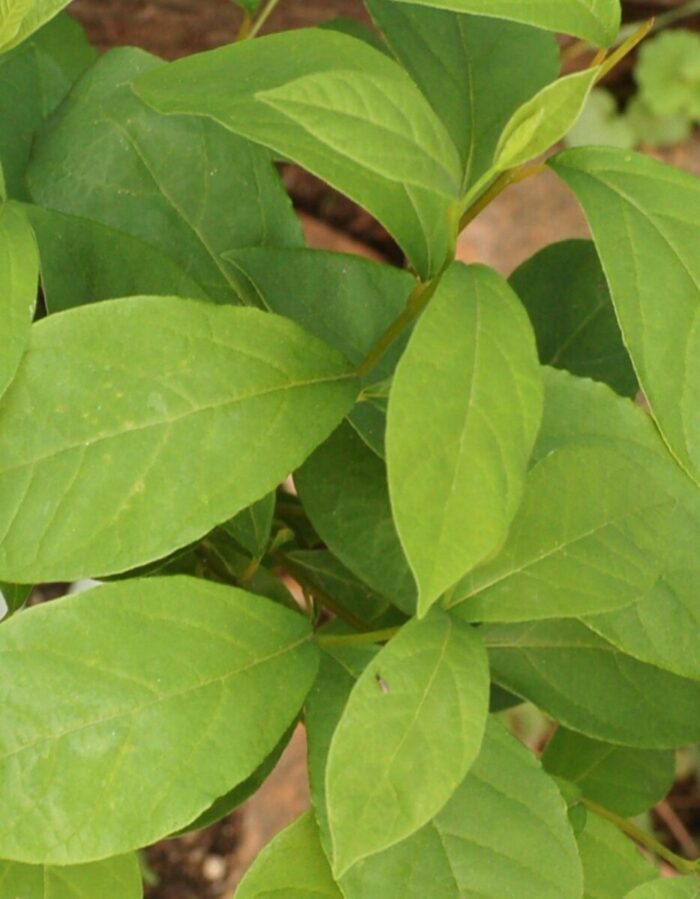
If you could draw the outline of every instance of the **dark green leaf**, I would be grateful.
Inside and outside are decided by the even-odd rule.
[[[261,557],[264,553],[269,542],[276,499],[276,493],[272,492],[257,502],[245,509],[232,519],[222,525],[222,529],[237,541],[254,558]]]
[[[33,585],[20,585],[0,582],[0,611],[3,599],[7,609],[7,613],[12,614],[22,608],[31,594],[33,589]]]
[[[112,574],[155,560],[192,542],[269,492],[325,438],[352,405],[358,386],[342,356],[286,319],[259,311],[171,298],[137,297],[86,306],[45,319],[34,326],[29,350],[0,410],[0,531],[4,535],[0,556],[0,578],[21,583]],[[26,415],[33,414],[33,430],[26,432]]]
[[[571,240],[550,245],[526,262],[512,275],[510,283],[526,307],[535,331],[540,359],[544,364],[603,381],[624,395],[634,395],[637,390],[636,377],[622,339],[603,271],[593,244],[582,240]]]
[[[271,752],[297,714],[317,671],[317,652],[304,617],[242,591],[188,578],[163,578],[113,584],[24,612],[0,628],[0,685],[3,713],[0,755],[3,813],[0,835],[4,856],[23,862],[66,864],[87,862],[140,847],[185,826],[227,790],[247,779]],[[95,827],[97,808],[108,810]]]

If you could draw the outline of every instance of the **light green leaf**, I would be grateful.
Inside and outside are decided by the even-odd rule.
[[[318,826],[311,812],[307,812],[279,834],[260,853],[236,891],[236,899],[272,899],[277,896],[288,899],[343,899],[339,888],[334,881],[319,839]]]
[[[61,213],[28,204],[24,209],[33,227],[39,248],[43,295],[49,314],[102,300],[144,294],[207,299],[205,291],[174,259],[152,244],[90,219]]]
[[[396,531],[389,499],[385,466],[382,460],[372,452],[348,424],[344,424],[323,444],[315,451],[295,475],[295,481],[306,512],[324,542],[349,569],[378,593],[390,600],[409,615],[415,610],[416,588]]]
[[[561,31],[584,39],[602,47],[611,45],[617,36],[620,24],[621,12],[619,0],[396,0],[396,2],[415,3],[420,5],[516,21],[551,31]]]
[[[188,824],[226,791],[247,778],[270,752],[293,721],[316,675],[317,651],[304,617],[240,590],[183,577],[117,583],[27,611],[0,627],[0,690],[2,694],[3,726],[0,738],[0,776],[4,812],[0,832],[4,857],[28,863],[73,864],[96,860],[143,846]],[[96,807],[109,810],[95,828]]]
[[[544,364],[567,370],[575,374],[603,381],[624,395],[636,395],[638,385],[629,356],[624,346],[603,271],[594,246],[590,241],[570,240],[549,245],[517,269],[509,282],[527,309],[536,335],[540,360]]]
[[[521,165],[540,155],[565,136],[579,118],[591,90],[599,74],[598,68],[593,68],[566,76],[545,87],[534,97],[522,105],[513,115],[504,128],[495,151],[493,165],[494,169],[500,171]]]
[[[570,729],[607,742],[646,749],[665,749],[700,740],[700,684],[673,675],[626,655],[579,622],[571,620],[503,625],[486,625],[479,630],[489,648],[492,677],[499,685],[528,700]]]
[[[4,393],[14,378],[29,339],[37,296],[39,271],[39,259],[33,231],[20,207],[6,203],[0,207],[0,332],[2,336],[2,351],[0,355],[0,396]]]
[[[26,865],[0,860],[0,894],[8,899],[85,899],[89,897],[103,897],[107,899],[142,899],[143,887],[140,866],[136,855],[126,855],[90,864],[64,867],[44,865]]]
[[[22,42],[60,12],[64,7],[68,6],[70,0],[0,0],[0,53],[5,53]]]
[[[584,208],[605,271],[625,341],[640,382],[658,424],[674,455],[695,479],[700,483],[700,417],[697,413],[700,392],[700,257],[697,250],[700,227],[700,184],[695,177],[635,153],[601,148],[569,150],[555,157],[550,163],[555,172],[571,187]]]
[[[525,312],[503,278],[484,266],[465,267],[457,262],[448,271],[418,323],[396,371],[389,401],[386,439],[389,486],[396,527],[419,586],[419,614],[424,614],[443,592],[502,544],[523,493],[526,467],[539,425],[542,405],[542,388],[533,335]]]
[[[0,135],[0,159],[3,164],[9,195],[17,199],[27,199],[24,175],[29,159],[33,140],[41,124],[63,99],[76,79],[97,58],[97,52],[88,42],[80,24],[62,12],[16,49],[0,56],[0,77],[3,89],[0,95],[0,115],[3,125]]]
[[[675,772],[675,752],[668,750],[664,751],[642,750],[618,746],[592,739],[560,727],[548,745],[543,757],[544,768],[550,773],[565,778],[578,786],[584,796],[626,818],[646,811],[666,796],[673,783]]]
[[[237,44],[194,56],[141,76],[134,86],[139,95],[160,111],[209,116],[234,131],[298,163],[368,209],[397,239],[423,279],[439,271],[449,251],[453,236],[454,200],[442,192],[459,186],[459,156],[443,126],[407,74],[395,62],[363,41],[326,29],[302,29]],[[282,98],[298,80],[315,94],[329,86],[328,104],[346,109],[344,114],[326,111],[296,121]],[[362,94],[355,98],[342,84],[354,85]],[[431,161],[446,168],[444,175],[438,175]],[[434,180],[434,190],[415,185],[421,185]]]
[[[405,839],[428,822],[450,798],[478,755],[488,711],[488,669],[486,656],[476,630],[436,608],[425,620],[409,622],[372,661],[354,686],[331,743],[326,774],[328,817],[333,848],[333,867],[338,877],[364,856],[373,855]],[[361,776],[358,784],[357,760],[362,758]],[[450,726],[450,740],[445,740],[445,722]]]
[[[276,500],[276,492],[271,492],[260,500],[245,509],[229,521],[222,525],[222,529],[232,537],[255,558],[260,557],[264,554],[269,541]]]
[[[301,245],[300,227],[267,153],[240,139],[210,120],[159,116],[134,96],[130,82],[139,74],[165,67],[163,62],[140,50],[123,48],[108,53],[79,81],[35,143],[26,179],[31,197],[40,206],[99,222],[156,246],[180,266],[215,301],[230,302],[236,298],[220,255],[228,249],[263,244]]]
[[[700,877],[683,877],[654,882],[637,887],[628,894],[624,899],[700,899]]]
[[[500,133],[514,111],[559,74],[559,55],[554,36],[526,26],[386,0],[366,0],[366,6],[398,59],[413,78],[442,120],[461,156],[464,173],[463,186],[468,187],[489,168]]]
[[[458,605],[458,615],[470,621],[522,621],[550,618],[578,617],[625,607],[644,596],[653,588],[667,563],[669,530],[676,501],[651,478],[646,469],[627,459],[623,454],[603,447],[578,447],[574,445],[547,454],[529,473],[524,498],[511,527],[504,547],[498,556],[473,571],[455,587],[448,603]]]
[[[344,358],[290,321],[264,312],[172,298],[136,297],[91,305],[50,317],[36,324],[22,366],[0,409],[0,578],[21,583],[112,574],[154,561],[200,537],[268,493],[320,443],[347,412],[358,390]],[[28,413],[34,416],[30,433],[25,427]]]
[[[698,97],[700,90],[700,36],[689,29],[667,29],[642,44],[634,73],[644,104],[658,117],[666,117],[680,114],[687,121],[698,121],[700,117],[700,101]]]
[[[478,760],[448,803],[431,822],[410,838],[380,854],[365,859],[349,871],[340,884],[347,899],[431,899],[533,897],[540,899],[580,899],[582,892],[581,867],[563,799],[554,782],[544,774],[535,758],[495,720],[490,721]]]
[[[589,811],[584,831],[576,836],[584,874],[584,899],[623,899],[629,890],[641,884],[657,879],[658,875],[654,867],[637,849],[634,843],[628,838],[613,824]]]
[[[534,456],[540,458],[557,448],[571,443],[601,445],[624,454],[630,461],[644,468],[677,502],[669,529],[667,565],[663,576],[647,597],[626,608],[588,618],[589,625],[624,652],[651,664],[686,677],[700,679],[700,643],[696,638],[700,622],[700,560],[697,549],[700,544],[700,492],[670,455],[651,419],[635,404],[616,395],[605,386],[549,369],[544,369],[546,390],[544,418]]]
[[[624,114],[619,111],[616,97],[605,88],[593,88],[578,120],[566,136],[564,144],[568,147],[598,145],[618,147],[622,149],[630,149],[639,141],[629,113],[629,104]]]

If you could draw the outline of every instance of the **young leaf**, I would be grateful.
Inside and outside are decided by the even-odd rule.
[[[503,130],[495,151],[493,165],[495,170],[502,171],[525,163],[538,156],[566,135],[576,122],[583,109],[590,92],[599,74],[598,69],[593,68],[564,77],[543,88],[537,95],[522,105],[513,115]]]
[[[607,278],[626,345],[655,418],[673,453],[696,481],[700,482],[700,418],[697,413],[700,384],[700,260],[696,249],[700,230],[700,185],[697,178],[638,154],[603,148],[570,149],[554,158],[549,164],[572,189],[584,208]]]
[[[396,371],[389,401],[386,440],[389,486],[396,527],[419,587],[419,614],[424,614],[445,590],[501,545],[521,499],[527,463],[539,427],[542,404],[541,378],[532,332],[526,315],[512,291],[496,273],[482,266],[465,267],[457,262],[448,271],[418,323]]]
[[[382,460],[372,452],[348,424],[344,424],[312,454],[295,475],[295,481],[306,512],[322,539],[339,559],[357,576],[408,614],[415,610],[416,594],[415,583],[397,535],[389,499],[385,466]]]
[[[467,188],[489,168],[499,135],[513,112],[559,74],[559,55],[554,36],[526,26],[386,0],[366,0],[366,5],[375,22],[384,34],[393,52],[415,81],[443,122],[460,154],[464,172],[463,187]]]
[[[407,623],[362,673],[351,693],[331,743],[326,776],[328,818],[333,848],[333,867],[338,877],[364,856],[370,856],[402,841],[424,825],[443,807],[463,779],[479,752],[488,711],[488,670],[486,656],[476,630],[436,608],[425,620]],[[362,758],[362,775],[358,784],[357,758]],[[450,739],[445,739],[445,726],[449,721]]]
[[[700,643],[695,637],[700,626],[700,559],[696,548],[700,545],[700,492],[670,455],[650,417],[635,404],[618,396],[604,386],[549,369],[544,369],[546,391],[544,417],[534,455],[539,459],[562,445],[587,443],[614,449],[642,468],[677,501],[669,528],[667,563],[662,577],[648,595],[628,608],[588,618],[589,625],[625,653],[681,676],[700,680]]]
[[[45,319],[34,326],[29,349],[0,410],[0,532],[4,534],[0,557],[0,578],[22,583],[112,574],[158,559],[202,536],[276,487],[332,430],[352,406],[358,387],[344,358],[288,320],[256,310],[227,307],[174,298],[138,297],[90,305]],[[24,425],[31,411],[35,423],[29,434]]]
[[[271,899],[282,896],[286,899],[344,899],[334,880],[319,839],[318,827],[311,812],[307,812],[276,836],[274,840],[266,846],[258,856],[236,891],[236,899]]]
[[[300,227],[267,153],[236,137],[211,120],[160,116],[133,95],[130,82],[141,73],[160,69],[165,64],[141,50],[121,48],[104,55],[76,85],[36,142],[26,178],[30,193],[37,205],[102,223],[155,246],[180,265],[214,301],[231,302],[236,297],[219,254],[236,247],[263,243],[297,245],[302,243]]]
[[[235,3],[241,8],[249,15],[254,15],[257,11],[260,6],[261,6],[262,0],[234,0]]]
[[[563,797],[552,780],[546,776],[533,756],[494,719],[490,720],[478,759],[452,798],[430,823],[404,842],[360,862],[343,877],[341,884],[346,899],[423,899],[449,899],[475,896],[491,899],[526,896],[541,899],[581,899],[583,876]]]
[[[700,899],[700,879],[696,877],[686,877],[674,879],[659,880],[637,887],[627,894],[625,899]]]
[[[584,830],[576,836],[584,874],[584,899],[623,899],[629,890],[641,884],[658,879],[658,874],[653,864],[640,853],[633,842],[614,825],[589,811]]]
[[[313,681],[317,666],[317,652],[304,617],[242,591],[180,576],[114,584],[27,611],[0,627],[0,689],[2,693],[3,727],[0,739],[0,773],[4,813],[0,831],[4,857],[28,863],[77,864],[132,850],[184,827],[228,789],[246,779],[272,750],[297,714]],[[96,829],[95,809],[99,806],[110,810]]]
[[[479,630],[488,646],[493,679],[506,689],[528,700],[570,729],[607,742],[645,749],[667,749],[700,739],[700,683],[678,677],[626,655],[579,622],[571,620],[503,625],[486,625]]]
[[[205,291],[174,259],[152,244],[90,219],[61,213],[28,204],[24,210],[34,230],[39,250],[43,296],[49,314],[102,300],[143,294],[208,299]]]
[[[635,749],[598,741],[559,727],[547,747],[542,759],[545,769],[552,774],[564,778],[580,787],[582,795],[627,818],[645,812],[666,796],[673,783],[675,772],[675,753],[670,750],[659,751]]]
[[[450,605],[460,603],[457,614],[469,621],[522,621],[550,618],[578,617],[628,606],[649,592],[664,570],[668,553],[668,535],[676,501],[651,478],[646,469],[628,460],[622,453],[595,446],[582,447],[572,445],[549,454],[529,472],[524,498],[511,527],[504,547],[495,558],[480,566],[453,588]]]
[[[8,899],[65,899],[84,899],[88,897],[116,897],[120,899],[143,899],[143,889],[141,869],[136,855],[124,855],[89,864],[73,866],[28,865],[0,860],[0,894]]]
[[[537,0],[531,3],[520,0],[395,0],[402,2],[510,20],[553,31],[561,31],[584,39],[596,45],[609,46],[614,42],[619,30],[621,12],[619,0]]]
[[[328,29],[304,29],[239,43],[182,60],[138,78],[134,89],[150,104],[163,112],[207,115],[224,126],[302,165],[368,209],[386,226],[408,254],[421,277],[426,278],[440,270],[452,244],[454,197],[444,195],[459,187],[459,158],[444,127],[408,75],[393,60],[361,41]],[[338,106],[338,112],[286,106],[296,90],[303,88],[314,104]],[[352,85],[360,92],[355,98],[345,86]]]
[[[574,374],[604,381],[621,394],[631,396],[636,394],[638,387],[633,368],[623,342],[602,268],[593,244],[583,240],[568,240],[548,246],[518,268],[510,278],[510,283],[527,309],[536,335],[540,360],[543,364],[567,370]]]
[[[0,53],[5,53],[22,42],[60,12],[60,10],[69,5],[70,0],[1,0],[0,5]]]
[[[39,259],[34,234],[21,208],[16,205],[6,203],[0,207],[0,332],[2,336],[2,352],[0,356],[0,396],[4,393],[14,378],[29,339],[37,296],[39,271]]]
[[[88,42],[80,25],[63,12],[34,34],[18,48],[0,56],[0,77],[3,87],[0,97],[0,116],[3,126],[0,136],[0,157],[4,170],[9,196],[18,199],[28,199],[23,177],[28,163],[33,140],[41,124],[65,97],[71,85],[97,57],[97,52]]]

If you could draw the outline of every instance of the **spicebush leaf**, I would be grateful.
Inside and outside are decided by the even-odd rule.
[[[619,29],[621,13],[619,0],[395,0],[402,2],[504,19],[520,22],[551,31],[561,31],[584,39],[596,45],[609,46],[614,42]]]
[[[113,584],[29,610],[0,627],[0,687],[3,711],[0,763],[4,815],[0,836],[5,857],[29,863],[74,864],[100,859],[148,844],[188,824],[221,794],[247,778],[274,747],[297,714],[317,672],[317,651],[304,617],[242,591],[190,578],[176,577]],[[96,805],[110,812],[95,828]]]
[[[624,817],[629,817],[646,811],[662,799],[671,788],[675,774],[675,752],[668,750],[658,751],[629,748],[598,741],[559,727],[547,747],[542,759],[545,769],[551,774],[565,778],[579,787],[583,795]]]
[[[0,582],[0,618],[2,618],[2,606],[3,600],[9,615],[23,607],[31,594],[33,589],[33,585],[20,585]]]
[[[450,801],[429,824],[405,841],[380,854],[365,859],[350,870],[341,883],[346,899],[447,899],[476,896],[486,899],[503,899],[507,896],[546,899],[580,899],[582,893],[581,868],[563,797],[552,780],[546,776],[533,756],[494,719],[490,720],[478,759]],[[508,839],[504,839],[504,822],[507,822]]]
[[[605,386],[550,369],[544,369],[545,405],[543,421],[535,451],[535,458],[541,458],[554,449],[574,443],[602,446],[616,450],[641,467],[677,501],[669,528],[667,563],[663,575],[650,593],[631,606],[587,619],[590,626],[625,653],[684,677],[700,679],[700,644],[696,638],[700,620],[700,560],[697,549],[700,542],[700,492],[673,459],[649,416],[633,403],[618,396]]]
[[[269,541],[276,500],[276,492],[272,492],[243,510],[236,516],[222,525],[222,529],[239,543],[253,557],[262,557]]]
[[[261,851],[236,891],[236,899],[271,899],[282,896],[286,899],[343,899],[342,894],[333,879],[329,865],[320,843],[318,828],[312,812],[307,812],[280,833]]]
[[[327,435],[351,407],[358,386],[344,358],[288,320],[261,311],[162,297],[139,297],[99,303],[52,316],[36,324],[22,366],[0,409],[0,578],[21,583],[112,574],[153,561],[197,539],[276,487]],[[28,414],[34,415],[31,433],[24,426]]]
[[[136,855],[125,855],[86,865],[70,866],[26,865],[0,860],[0,894],[10,899],[84,899],[88,897],[118,897],[122,899],[143,899],[143,889],[141,869]]]
[[[306,512],[322,539],[339,559],[357,576],[408,614],[415,610],[416,594],[415,583],[402,549],[393,519],[386,480],[386,468],[382,460],[372,452],[348,424],[343,424],[309,458],[295,475],[295,481]]]
[[[576,836],[584,874],[584,899],[623,899],[629,890],[639,885],[659,878],[656,869],[637,849],[634,843],[619,830],[616,826],[589,811],[583,832]]]
[[[598,68],[592,68],[566,76],[546,86],[534,97],[522,105],[513,115],[506,125],[500,137],[495,151],[493,165],[495,169],[500,171],[523,164],[538,156],[566,135],[576,122],[583,109],[590,92],[599,74]]]
[[[45,304],[50,314],[101,300],[145,294],[207,299],[206,293],[175,260],[150,243],[90,219],[65,214],[28,204],[24,209],[32,225],[38,244],[41,266],[41,279]]]
[[[700,260],[697,249],[700,226],[700,183],[690,175],[638,154],[609,148],[585,148],[566,151],[549,162],[553,170],[573,189],[588,219],[607,279],[626,345],[655,418],[673,453],[696,481],[700,482],[700,417],[697,413],[700,394]]]
[[[396,527],[419,588],[418,614],[424,614],[443,592],[502,543],[522,497],[527,463],[539,427],[542,405],[542,388],[533,335],[525,312],[503,278],[484,266],[465,267],[457,262],[448,270],[430,303],[417,324],[395,374],[389,401],[386,442],[389,488]]]
[[[0,0],[0,53],[5,53],[22,42],[60,12],[60,10],[69,5],[70,0]]]
[[[300,227],[268,155],[208,119],[159,116],[132,93],[131,82],[137,75],[164,67],[163,62],[140,50],[122,47],[103,56],[77,84],[36,141],[26,178],[30,194],[37,205],[102,223],[154,245],[179,264],[212,299],[226,303],[236,299],[220,255],[226,250],[263,243],[302,244]]]
[[[34,234],[23,212],[17,205],[4,203],[0,208],[0,332],[2,336],[2,351],[0,355],[0,396],[4,393],[14,378],[29,339],[37,296],[39,271],[39,259]]]
[[[623,342],[603,271],[592,241],[569,240],[549,245],[517,269],[510,278],[510,283],[527,309],[536,335],[540,360],[544,364],[605,382],[622,395],[635,395],[638,387],[634,370]]]
[[[193,56],[142,76],[134,86],[139,95],[162,112],[207,115],[226,127],[302,165],[372,212],[401,244],[423,279],[439,271],[451,247],[453,199],[443,194],[448,182],[459,182],[459,159],[443,126],[406,73],[395,62],[363,41],[326,29],[302,29],[237,44]],[[282,99],[293,81],[310,78],[306,83],[321,91],[323,84],[332,85],[329,104],[345,106],[349,119],[325,111],[307,122],[312,131],[288,115]],[[344,80],[363,92],[355,98],[338,94]],[[446,166],[446,176],[434,173],[431,160]],[[434,181],[434,190],[414,185],[415,178],[421,184]],[[386,90],[382,95],[375,94],[378,84]],[[401,176],[410,175],[410,183],[401,183]],[[271,103],[276,94],[281,109]]]
[[[659,880],[637,887],[626,895],[625,899],[700,899],[700,879],[696,877],[685,877],[666,880]]]
[[[522,25],[386,0],[366,0],[366,5],[375,22],[384,34],[393,52],[415,81],[443,122],[460,154],[464,171],[463,188],[469,187],[489,168],[499,136],[510,116],[517,108],[559,74],[559,54],[553,35]]]
[[[607,742],[645,749],[667,749],[700,739],[700,684],[673,675],[626,655],[579,622],[571,620],[551,621],[505,625],[485,625],[480,630],[488,648],[493,679],[506,689],[528,700],[570,729]]]
[[[448,604],[458,605],[457,614],[469,621],[522,621],[550,618],[578,617],[628,606],[649,592],[663,572],[668,556],[668,534],[676,501],[651,478],[646,469],[628,460],[622,453],[599,447],[574,445],[557,450],[543,458],[529,473],[524,497],[500,554],[473,571],[455,587]]]
[[[29,159],[32,143],[39,126],[60,103],[76,79],[97,58],[97,52],[88,42],[80,25],[66,14],[60,14],[16,49],[0,56],[0,77],[3,89],[0,95],[0,116],[3,126],[0,136],[0,157],[4,170],[9,195],[17,199],[27,199],[24,175]]]
[[[331,744],[326,775],[328,818],[333,848],[333,867],[338,877],[359,860],[398,843],[426,824],[444,805],[465,776],[479,751],[488,712],[489,677],[486,656],[476,630],[436,608],[425,620],[409,622],[370,663],[351,692]],[[358,785],[357,758],[362,758],[362,778]],[[445,740],[445,722],[449,722],[451,739]]]

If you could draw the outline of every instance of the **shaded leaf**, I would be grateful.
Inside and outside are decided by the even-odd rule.
[[[0,582],[0,606],[1,608],[3,599],[8,613],[12,614],[22,608],[31,594],[33,589],[33,585],[20,585]]]
[[[84,865],[63,867],[38,865],[26,865],[0,860],[0,890],[3,896],[13,899],[84,899],[88,897],[118,897],[122,899],[140,899],[144,895],[140,865],[135,855],[128,855]]]
[[[255,503],[245,509],[229,521],[222,524],[222,529],[232,537],[247,551],[255,558],[260,557],[264,554],[269,541],[276,500],[276,492],[271,492]]]
[[[613,824],[589,812],[584,830],[577,838],[584,876],[584,899],[625,899],[629,890],[639,885],[659,878],[656,869],[638,850],[633,842],[627,837]]]

